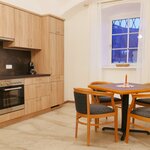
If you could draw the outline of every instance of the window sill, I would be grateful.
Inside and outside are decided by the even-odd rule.
[[[106,65],[101,68],[106,69],[136,69],[136,65],[132,65],[130,64],[129,66],[121,65],[116,66],[116,64],[112,64],[114,65]]]

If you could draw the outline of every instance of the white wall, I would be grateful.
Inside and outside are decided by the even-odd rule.
[[[90,54],[88,50],[89,48],[89,36],[89,30],[88,23],[89,25],[88,7],[82,7],[82,9],[80,5],[80,9],[77,8],[72,11],[67,12],[64,17],[67,16],[66,18],[65,25],[65,100],[73,100],[73,88],[76,87],[86,87],[89,83],[89,71],[88,67],[89,63],[88,58],[90,58]],[[115,16],[119,14],[124,16],[125,15],[125,11],[128,12],[128,15],[135,14],[139,15],[140,8],[139,6],[141,5],[136,5],[132,4],[134,5],[126,5],[123,10],[123,8],[108,9],[107,7],[108,12],[106,12],[106,8],[103,14],[103,27],[105,27],[105,30],[103,30],[103,39],[102,43],[104,43],[102,48],[103,52],[104,59],[103,61],[107,59],[110,59],[110,57],[106,57],[104,56],[109,56],[110,46],[110,37],[109,39],[110,34],[108,32],[110,31],[111,23],[110,19]],[[107,66],[107,67],[102,68],[102,74],[100,78],[99,76],[99,80],[101,80],[113,82],[124,82],[124,78],[127,73],[128,75],[128,81],[131,82],[136,82],[136,69],[131,67],[132,68],[115,68],[111,66]]]
[[[23,8],[27,10],[32,11],[39,14],[43,15],[44,14],[52,14],[57,16],[61,16],[60,17],[67,11],[76,5],[78,5],[78,4],[83,2],[87,0],[0,0],[1,1],[6,3],[11,4],[18,7]]]
[[[130,82],[136,82],[136,68],[132,68],[132,66],[130,69],[124,68],[117,68],[113,67],[110,63],[111,63],[111,25],[112,19],[126,18],[135,17],[139,17],[140,15],[140,3],[125,3],[127,4],[112,6],[114,7],[107,7],[102,10],[102,33],[103,37],[105,40],[105,42],[102,42],[102,48],[104,57],[103,58],[103,80],[107,81],[116,82],[123,82],[125,74],[128,74],[128,78]]]
[[[89,22],[88,15],[88,9],[83,7],[80,7],[75,13],[71,13],[71,16],[68,15],[65,22],[65,100],[72,100],[73,96],[73,88],[76,87],[86,87],[88,82],[89,64],[88,66],[89,54],[89,45],[88,47],[89,39],[89,35],[88,20]]]
[[[42,12],[42,11],[40,3],[37,3],[37,0],[0,0],[0,1],[13,5],[18,7],[21,8],[31,11],[37,13],[41,14]]]

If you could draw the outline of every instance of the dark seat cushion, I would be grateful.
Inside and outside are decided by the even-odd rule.
[[[104,103],[111,102],[111,98],[109,97],[104,96],[101,96],[97,98],[99,99],[100,103]],[[114,97],[114,101],[117,102],[121,101],[121,99],[120,98]]]
[[[140,108],[136,108],[132,111],[130,112],[133,114],[134,114],[148,118],[150,118],[150,107],[138,107]]]
[[[136,99],[137,102],[146,104],[150,104],[150,98],[145,98],[141,99]]]
[[[91,104],[90,107],[90,114],[102,114],[114,112],[115,111],[111,108],[104,105],[96,104]]]

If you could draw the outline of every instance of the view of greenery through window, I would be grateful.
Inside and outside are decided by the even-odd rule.
[[[112,22],[112,58],[111,62],[114,63],[135,63],[137,62],[137,58],[138,42],[139,27],[140,23],[140,18],[138,17],[134,18],[130,18],[114,20]]]

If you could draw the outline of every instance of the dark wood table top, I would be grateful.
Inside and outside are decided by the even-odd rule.
[[[111,92],[123,95],[128,94],[139,93],[146,92],[150,92],[150,84],[140,84],[132,83],[128,83],[128,85],[126,86],[122,83],[111,83],[109,84],[100,84],[90,85],[87,87],[97,90],[99,90]]]

